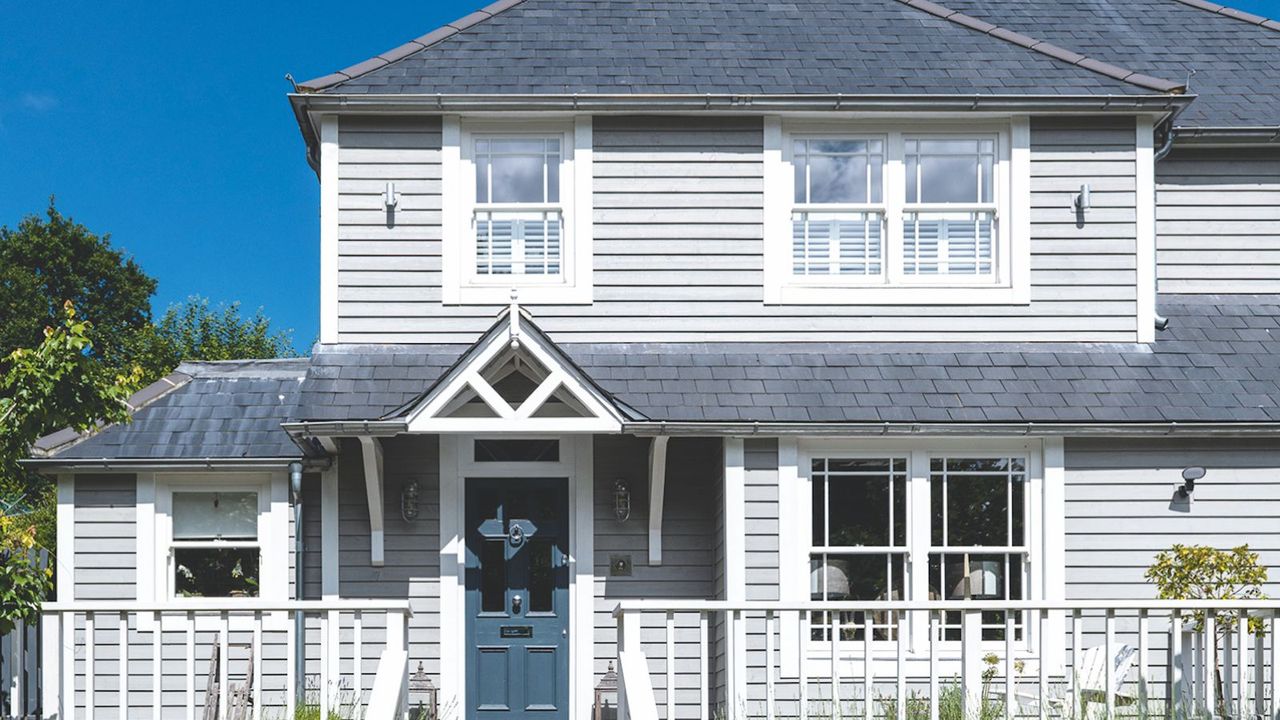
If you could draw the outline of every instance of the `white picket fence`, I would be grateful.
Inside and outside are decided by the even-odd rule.
[[[635,720],[676,720],[684,718],[850,718],[908,720],[961,718],[1158,717],[1280,718],[1277,694],[1280,651],[1277,635],[1280,600],[1044,602],[1023,601],[907,602],[752,602],[639,600],[622,602],[617,608],[622,716]]]

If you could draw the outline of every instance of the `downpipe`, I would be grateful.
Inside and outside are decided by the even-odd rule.
[[[303,504],[302,485],[303,467],[301,462],[296,461],[289,463],[289,479],[293,498],[294,518],[295,558],[294,599],[299,601],[303,600],[304,574],[304,559]],[[305,701],[305,618],[301,611],[294,612],[295,633],[295,692],[298,708],[304,707]]]
[[[1169,325],[1169,318],[1160,314],[1158,306],[1159,297],[1158,262],[1158,252],[1150,260],[1155,267],[1153,273],[1155,287],[1151,290],[1156,294],[1152,306],[1154,310],[1154,323],[1157,331],[1165,331]],[[1174,138],[1173,119],[1169,118],[1163,125],[1164,129],[1164,140],[1160,148],[1156,150],[1153,156],[1153,166],[1169,154],[1173,147]],[[1153,181],[1156,185],[1152,195],[1155,200],[1151,209],[1153,216],[1157,213],[1158,203],[1158,183],[1155,179],[1153,167]],[[1157,227],[1157,223],[1153,217],[1153,229]],[[1155,232],[1158,240],[1158,231]]]

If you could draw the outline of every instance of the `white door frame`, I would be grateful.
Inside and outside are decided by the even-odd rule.
[[[440,629],[441,706],[448,704],[451,694],[456,700],[461,719],[465,720],[467,644],[465,614],[465,478],[470,477],[564,477],[568,478],[569,546],[569,718],[588,717],[593,703],[594,565],[593,521],[593,438],[590,434],[561,436],[559,462],[474,462],[472,450],[475,435],[440,435]]]

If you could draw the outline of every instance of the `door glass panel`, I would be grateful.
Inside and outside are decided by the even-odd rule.
[[[503,612],[505,608],[505,592],[506,580],[505,551],[506,539],[486,539],[483,544],[481,555],[481,612]]]
[[[553,612],[554,571],[553,560],[554,544],[548,540],[533,540],[528,543],[529,563],[528,587],[530,612]]]

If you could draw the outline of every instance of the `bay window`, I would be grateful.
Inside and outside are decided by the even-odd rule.
[[[868,133],[831,126],[782,122],[776,118],[765,120],[765,302],[770,303],[1024,303],[1029,301],[1029,133],[1025,120],[971,127],[902,123],[899,130],[867,125]]]

